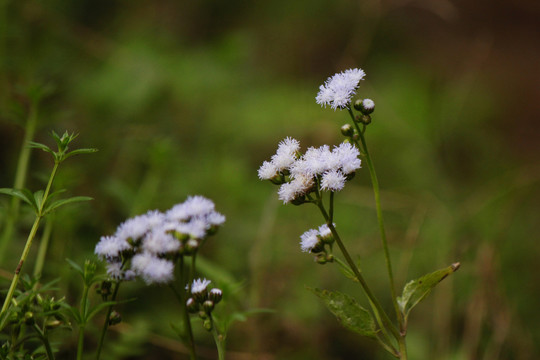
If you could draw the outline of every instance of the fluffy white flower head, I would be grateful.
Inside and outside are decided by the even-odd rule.
[[[197,294],[205,292],[208,286],[211,282],[210,280],[204,279],[200,279],[200,278],[194,280],[191,286],[191,293],[193,294]]]
[[[145,253],[135,255],[132,260],[132,268],[136,273],[140,275],[147,284],[158,283],[165,283],[170,282],[173,278],[174,264],[170,261],[159,258],[149,253],[145,252]]]
[[[301,246],[301,250],[304,252],[309,252],[315,248],[318,245],[320,241],[318,237],[319,233],[318,231],[314,229],[310,229],[303,234],[301,236],[301,240],[300,244]]]
[[[362,101],[362,105],[365,109],[369,110],[373,110],[375,106],[375,104],[373,100],[369,99],[365,99]]]
[[[359,82],[364,79],[365,74],[363,70],[357,68],[351,69],[338,73],[327,79],[324,85],[320,87],[319,92],[316,97],[316,102],[322,106],[326,106],[328,105],[335,110],[339,108],[342,109],[348,106],[359,85]]]
[[[337,170],[331,170],[322,175],[321,188],[323,190],[335,191],[333,192],[342,190],[346,182],[346,178],[341,171]]]
[[[273,178],[274,176],[278,175],[278,169],[276,165],[272,162],[266,161],[264,161],[258,171],[258,177],[262,180],[269,180]]]
[[[124,251],[130,248],[130,246],[126,240],[119,238],[115,236],[103,236],[98,243],[95,248],[95,254],[103,259],[107,259],[119,257],[122,251]]]

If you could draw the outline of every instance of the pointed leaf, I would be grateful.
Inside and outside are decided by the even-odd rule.
[[[336,317],[341,324],[348,329],[353,331],[363,336],[374,338],[376,335],[376,329],[374,320],[369,312],[358,304],[355,299],[345,294],[335,291],[322,290],[307,288],[322,300],[327,307]]]
[[[80,154],[87,154],[94,153],[98,151],[98,149],[92,148],[82,148],[84,149],[80,149],[74,150],[64,155],[63,159],[65,160],[66,159],[72,156]]]
[[[40,209],[42,204],[44,193],[43,189],[38,191],[36,191],[33,195],[34,201],[36,205],[37,209]]]
[[[411,281],[405,285],[402,296],[397,299],[400,310],[406,319],[409,314],[411,309],[424,299],[437,284],[449,275],[455,272],[460,267],[460,263],[455,263],[446,268],[438,270],[432,273],[425,275],[418,279]]]
[[[29,204],[31,206],[37,211],[37,207],[35,203],[35,200],[33,195],[29,190],[25,189],[21,190],[9,188],[0,188],[0,193],[10,195],[18,198]]]
[[[58,200],[54,202],[47,206],[44,212],[44,214],[46,214],[52,211],[61,206],[72,203],[93,200],[93,198],[85,196],[75,196],[77,197],[73,197],[66,199]]]
[[[74,268],[80,275],[84,277],[84,272],[83,270],[78,264],[71,260],[66,258],[66,260],[72,268]]]
[[[46,152],[53,153],[55,152],[52,150],[47,146],[43,144],[31,141],[28,142],[30,148],[35,148],[40,149]]]

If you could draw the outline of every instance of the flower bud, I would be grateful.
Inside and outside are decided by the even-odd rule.
[[[24,315],[24,321],[26,325],[33,325],[35,323],[34,314],[31,312],[26,312]]]
[[[361,120],[362,124],[367,125],[371,123],[371,119],[370,115],[363,115],[361,118]]]
[[[359,99],[354,102],[354,106],[355,110],[360,111],[362,110],[362,100]]]
[[[214,288],[210,290],[208,294],[208,299],[214,302],[214,304],[216,304],[220,302],[222,298],[223,295],[221,290],[217,288]]]
[[[203,324],[204,328],[208,331],[211,331],[212,329],[212,321],[210,319],[206,319]]]
[[[329,262],[333,262],[334,260],[334,256],[332,254],[328,254],[326,257],[326,261]]]
[[[306,202],[305,195],[300,195],[291,201],[292,204],[298,206],[304,204]]]
[[[214,308],[214,302],[210,300],[205,300],[203,304],[203,308],[207,314],[211,313]]]
[[[45,328],[49,329],[53,329],[61,325],[62,323],[61,321],[54,319],[56,320],[50,320],[45,323]]]
[[[186,307],[189,313],[197,313],[199,309],[199,306],[197,302],[193,298],[189,298],[186,302]]]
[[[341,127],[341,133],[345,136],[350,137],[354,135],[354,131],[353,127],[350,124],[346,124]]]
[[[324,264],[327,262],[325,254],[321,253],[320,253],[315,257],[315,261],[319,264],[323,265]]]
[[[117,324],[121,322],[122,320],[121,315],[116,311],[112,311],[109,317],[108,322],[109,326],[112,326]]]
[[[373,102],[371,99],[366,99],[362,100],[360,105],[360,109],[356,109],[362,112],[362,114],[367,115],[371,114],[374,110],[375,106],[374,100]]]
[[[193,239],[190,239],[186,242],[185,247],[188,253],[193,253],[197,250],[199,246],[199,242],[197,240]]]

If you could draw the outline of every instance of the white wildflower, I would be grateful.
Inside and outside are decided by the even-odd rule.
[[[349,174],[355,171],[361,167],[361,161],[358,157],[360,154],[359,150],[353,145],[345,142],[334,148],[332,152],[336,155],[336,158],[339,163],[339,166],[344,174]]]
[[[147,252],[135,255],[132,260],[132,270],[139,274],[147,284],[156,283],[166,283],[171,281],[173,277],[174,264],[170,261],[159,258]]]
[[[211,281],[206,279],[202,279],[198,278],[200,279],[196,279],[192,282],[191,289],[191,293],[193,294],[197,294],[202,293],[206,291],[207,287],[211,282]]]
[[[304,252],[309,252],[312,250],[319,244],[320,240],[318,237],[319,232],[315,229],[311,229],[307,231],[302,235],[301,236],[301,240],[300,244],[301,246],[301,250]]]
[[[359,85],[359,82],[364,79],[365,74],[363,70],[359,69],[351,69],[338,73],[327,79],[324,85],[321,86],[319,92],[316,97],[316,102],[322,106],[328,105],[335,110],[339,108],[342,109],[348,106]]]
[[[278,175],[278,171],[279,171],[277,167],[273,162],[265,161],[264,161],[258,171],[258,175],[261,180],[269,180]]]
[[[321,182],[321,189],[324,190],[334,191],[338,191],[342,190],[346,182],[346,178],[341,171],[337,170],[331,170],[323,174]]]
[[[115,236],[102,236],[99,241],[95,248],[95,254],[104,259],[115,258],[119,257],[122,252],[130,248],[130,246],[128,242]]]

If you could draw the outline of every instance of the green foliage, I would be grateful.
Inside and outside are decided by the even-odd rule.
[[[374,320],[370,313],[356,302],[357,301],[348,295],[336,291],[322,290],[315,288],[307,288],[322,300],[327,307],[336,317],[341,324],[346,328],[363,336],[371,338],[375,338],[377,333]]]
[[[411,281],[405,285],[402,296],[398,298],[398,305],[405,319],[407,319],[411,310],[430,293],[435,286],[449,275],[453,273],[459,269],[460,265],[458,262],[448,267],[423,276],[421,278]]]

